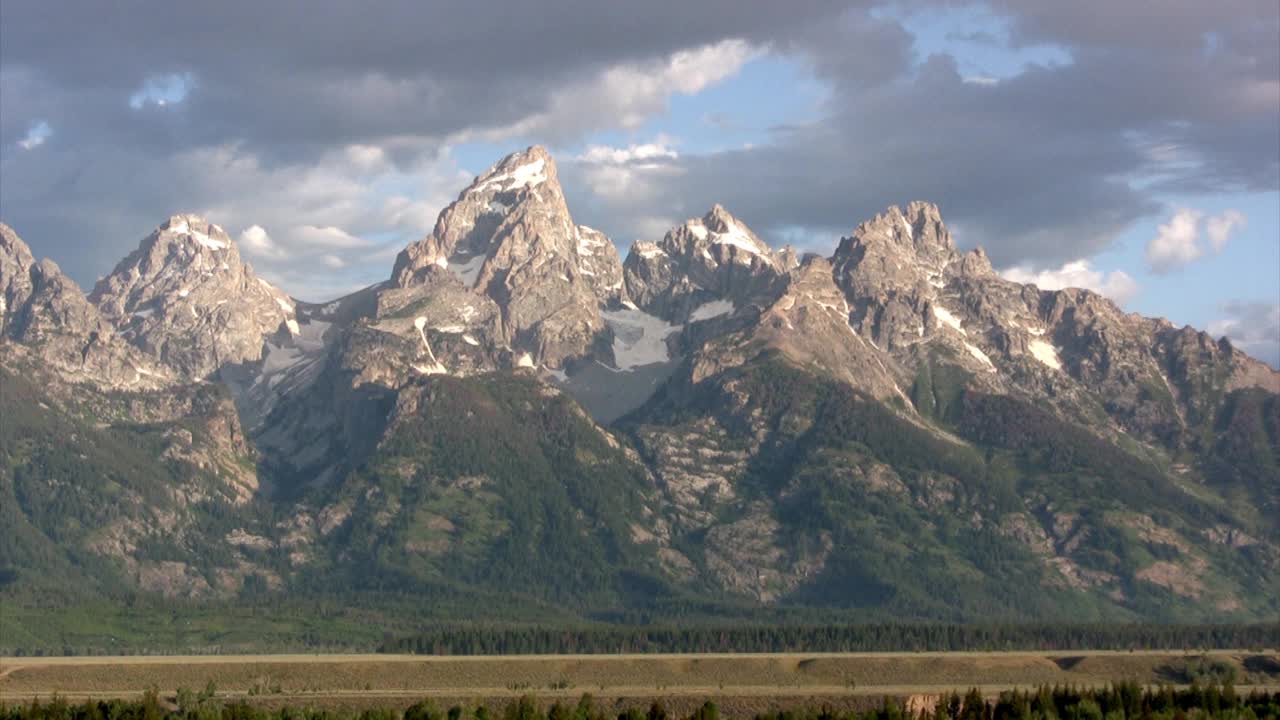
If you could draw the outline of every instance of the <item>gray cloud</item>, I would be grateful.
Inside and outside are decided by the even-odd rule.
[[[1221,306],[1221,317],[1209,324],[1208,331],[1215,336],[1226,336],[1238,347],[1254,357],[1268,363],[1275,368],[1280,369],[1280,304],[1254,301],[1232,301]]]
[[[341,4],[139,2],[52,8],[46,2],[0,2],[0,216],[84,283],[103,272],[157,222],[176,210],[209,211],[235,234],[256,224],[268,231],[275,251],[253,260],[297,288],[312,271],[332,288],[385,276],[388,252],[428,228],[436,211],[466,183],[446,148],[467,139],[574,146],[596,130],[630,128],[663,109],[670,94],[694,90],[732,71],[752,53],[771,53],[801,62],[830,92],[819,121],[774,130],[769,142],[731,151],[605,164],[561,156],[562,175],[576,219],[600,227],[624,243],[722,202],[767,236],[823,246],[886,205],[921,198],[938,202],[963,243],[985,245],[998,265],[1051,270],[1104,249],[1130,222],[1163,209],[1154,193],[1276,189],[1280,181],[1280,24],[1270,0],[1207,5],[1197,0],[1171,0],[1154,11],[1113,4],[996,1],[992,11],[1008,19],[1008,38],[983,36],[984,43],[1059,47],[1073,60],[1061,66],[1031,68],[994,84],[966,83],[951,56],[918,58],[910,34],[890,16],[832,0],[791,3],[687,2],[391,3],[377,11]],[[177,106],[130,108],[127,100],[151,78],[189,72],[196,88]],[[333,249],[305,227],[334,227],[369,244]],[[38,121],[53,130],[48,141],[28,152],[18,145]],[[721,128],[756,124],[708,109]],[[906,6],[928,13],[924,0]]]
[[[704,157],[685,156],[654,185],[661,193],[653,204],[685,212],[720,200],[767,234],[778,236],[806,227],[821,242],[886,206],[918,198],[937,201],[963,243],[984,245],[997,265],[1051,268],[1104,250],[1131,222],[1162,210],[1157,192],[1274,191],[1280,184],[1280,31],[1273,4],[1241,2],[1211,5],[1191,1],[1162,3],[1157,9],[1110,3],[997,3],[1010,22],[1012,46],[1053,45],[1067,52],[1073,61],[1059,66],[1026,68],[1020,75],[992,84],[966,83],[950,56],[934,56],[913,66],[906,51],[911,39],[891,21],[852,14],[844,25],[830,24],[778,46],[803,58],[833,87],[825,118],[814,126],[795,129],[767,145]],[[621,203],[593,209],[600,221],[648,212]],[[617,219],[611,228],[627,236],[633,230]]]
[[[843,3],[824,0],[760,5],[747,12],[730,0],[614,4],[577,0],[537,3],[396,2],[380,4],[376,11],[348,4],[226,2],[194,4],[144,2],[55,8],[41,2],[4,2],[0,49],[6,71],[36,78],[24,90],[20,113],[33,115],[52,93],[59,112],[45,112],[56,125],[72,125],[91,106],[99,112],[85,118],[84,131],[128,142],[166,144],[166,124],[180,125],[183,144],[215,144],[234,139],[264,157],[292,160],[332,145],[400,138],[439,139],[471,128],[504,126],[543,110],[556,90],[589,80],[598,72],[618,64],[657,61],[676,52],[732,38],[761,42],[834,13]],[[148,113],[131,112],[126,99],[155,74],[191,72],[199,86],[180,108]]]
[[[19,0],[0,4],[0,175],[0,214],[42,253],[52,256],[84,284],[103,273],[154,225],[176,209],[207,211],[230,229],[262,225],[286,251],[290,271],[332,275],[336,258],[317,254],[309,266],[303,225],[335,225],[352,234],[374,234],[403,243],[425,232],[438,209],[467,182],[442,151],[457,140],[529,137],[542,142],[572,142],[591,130],[612,127],[623,115],[639,119],[664,109],[668,94],[695,90],[736,66],[768,38],[838,12],[840,3],[815,0],[742,12],[734,2],[632,4],[614,7],[583,1],[544,3],[388,3],[375,12],[338,3],[297,5],[238,2],[180,6],[146,2],[56,8]],[[129,98],[151,80],[168,74],[189,75],[195,87],[180,104],[129,106]],[[32,124],[47,121],[56,138],[30,153],[18,151]],[[343,156],[349,149],[375,149],[383,162],[371,170]],[[360,258],[340,258],[349,277],[360,277]]]

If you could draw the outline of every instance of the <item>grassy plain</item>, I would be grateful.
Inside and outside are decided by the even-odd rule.
[[[181,688],[200,690],[212,682],[221,698],[246,698],[260,704],[345,708],[380,706],[402,707],[428,697],[441,706],[499,704],[528,693],[544,700],[575,699],[587,692],[599,702],[620,707],[642,705],[660,697],[673,710],[712,698],[724,707],[750,711],[818,702],[849,707],[891,696],[927,702],[939,692],[977,687],[991,694],[1006,688],[1052,684],[1101,685],[1126,679],[1147,685],[1230,679],[1239,687],[1280,688],[1280,655],[1276,651],[1150,652],[1119,651],[1080,653],[925,653],[464,656],[356,655],[167,656],[0,658],[0,703],[57,695],[69,699],[137,696],[150,686],[169,696]]]

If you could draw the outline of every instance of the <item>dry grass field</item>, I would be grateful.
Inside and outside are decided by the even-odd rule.
[[[404,706],[428,696],[440,705],[496,703],[528,693],[547,702],[590,694],[600,703],[639,705],[661,697],[673,710],[709,698],[742,711],[820,702],[851,707],[891,696],[924,700],[944,691],[977,687],[991,693],[1007,688],[1054,684],[1101,685],[1127,679],[1143,684],[1179,684],[1229,673],[1238,687],[1280,688],[1280,655],[1273,651],[1219,651],[1215,652],[973,653],[769,654],[529,656],[296,655],[179,657],[0,658],[0,703],[57,695],[70,699],[134,696],[153,686],[168,695],[183,687],[198,690],[213,682],[220,698],[246,697],[258,704],[338,707]]]

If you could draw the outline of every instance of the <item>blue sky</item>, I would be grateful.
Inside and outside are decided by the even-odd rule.
[[[885,206],[921,199],[937,202],[962,247],[981,245],[1010,277],[1047,286],[1082,285],[1109,295],[1127,309],[1229,334],[1249,351],[1280,364],[1280,9],[1267,2],[1168,0],[1155,11],[1096,0],[1067,5],[1014,0],[845,3],[824,0],[746,7],[729,0],[606,7],[558,0],[541,5],[394,3],[375,15],[320,2],[304,14],[237,1],[204,7],[156,4],[121,23],[113,8],[84,6],[59,17],[37,2],[0,5],[0,218],[87,286],[173,211],[202,211],[242,240],[243,253],[263,274],[303,299],[323,299],[385,278],[398,248],[430,231],[436,214],[475,176],[512,151],[537,142],[553,150],[574,218],[608,232],[622,250],[720,201],[768,240],[828,252],[840,236]]]

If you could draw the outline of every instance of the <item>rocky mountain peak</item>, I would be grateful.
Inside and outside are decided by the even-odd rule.
[[[739,305],[773,287],[790,269],[790,259],[783,260],[742,221],[717,203],[701,218],[692,218],[668,232],[659,243],[637,242],[623,266],[630,299],[647,311],[672,322],[683,322],[693,310],[705,302],[727,300]]]
[[[700,256],[717,263],[726,262],[736,262],[749,265],[753,263],[774,266],[778,264],[772,249],[750,230],[744,222],[735,217],[720,204],[715,204],[703,217],[687,220],[683,226],[674,229],[665,236],[661,244],[664,250],[670,254],[688,257]]]
[[[30,249],[11,227],[0,221],[0,261],[6,261],[10,259],[17,261],[26,258],[28,266],[33,256]]]
[[[289,297],[261,279],[241,259],[235,243],[221,227],[195,214],[176,214],[163,223],[96,285],[89,298],[123,335],[141,349],[187,376],[205,377],[226,365],[260,360],[264,338],[282,329],[296,332],[295,306]]]
[[[450,267],[465,285],[476,287],[484,263],[505,237],[515,234],[526,241],[516,254],[532,253],[534,241],[541,241],[564,253],[571,253],[576,236],[559,183],[555,162],[542,146],[533,146],[523,151],[508,155],[489,170],[475,179],[439,216],[431,234],[407,247],[397,258],[392,277],[400,287],[421,283],[433,267],[446,269]],[[523,232],[532,224],[542,225],[540,233]]]
[[[9,325],[9,317],[19,309],[31,294],[32,286],[30,271],[35,262],[34,258],[29,248],[8,225],[0,223],[0,337]]]
[[[62,272],[56,263],[48,259],[36,261],[29,248],[9,226],[0,223],[0,357],[13,366],[31,361],[43,369],[52,370],[78,382],[88,380],[103,387],[156,387],[168,382],[167,373],[151,364],[118,336],[112,326],[86,298],[76,283]]]
[[[837,255],[861,254],[874,247],[873,254],[886,254],[904,257],[935,266],[954,258],[956,250],[952,236],[943,223],[940,211],[936,205],[921,201],[913,201],[904,208],[893,206],[857,226],[851,236],[842,241],[837,251]]]
[[[619,303],[625,299],[621,264],[615,247],[604,234],[573,222],[558,181],[556,164],[544,147],[535,146],[508,156],[478,177],[441,213],[431,234],[400,252],[393,273],[393,285],[401,290],[455,282],[495,302],[500,314],[498,342],[509,346],[524,362],[558,367],[569,358],[587,354],[597,335],[605,329],[599,306]]]

